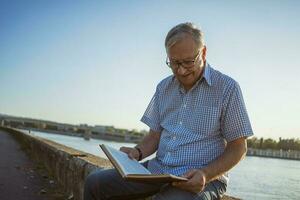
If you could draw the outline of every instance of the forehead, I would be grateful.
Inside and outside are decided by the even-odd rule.
[[[192,37],[193,36],[187,35],[186,35],[180,39],[175,43],[167,49],[167,52],[168,56],[170,59],[179,60],[193,58],[199,49],[196,43]]]

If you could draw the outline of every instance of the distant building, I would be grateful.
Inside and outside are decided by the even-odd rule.
[[[96,126],[92,127],[92,131],[101,133],[112,132],[110,131],[116,129],[112,126],[108,126],[94,125]]]

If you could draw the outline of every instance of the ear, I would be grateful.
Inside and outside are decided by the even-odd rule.
[[[206,53],[207,49],[205,45],[204,46],[202,50],[201,58],[205,63],[206,59]]]

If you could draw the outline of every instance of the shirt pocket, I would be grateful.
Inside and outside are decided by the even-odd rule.
[[[192,112],[192,117],[189,123],[192,132],[196,134],[200,134],[204,137],[215,133],[220,129],[220,109],[219,107],[205,106],[196,106],[194,110]]]

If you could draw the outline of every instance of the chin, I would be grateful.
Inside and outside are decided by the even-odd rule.
[[[195,84],[195,79],[193,78],[186,78],[188,79],[181,78],[180,81],[183,86],[193,86],[194,82]]]

